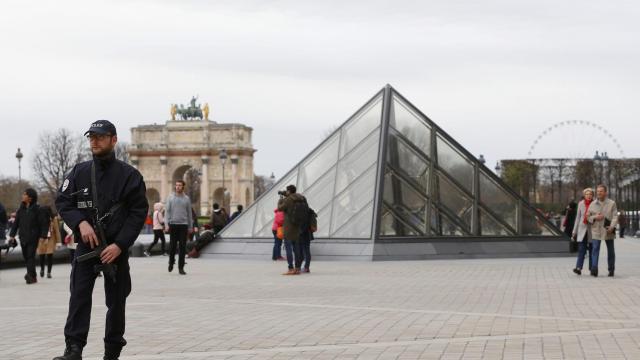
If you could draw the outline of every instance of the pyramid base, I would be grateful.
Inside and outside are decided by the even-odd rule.
[[[367,261],[376,260],[416,260],[439,259],[488,258],[556,257],[561,256],[573,256],[570,252],[569,241],[556,237],[535,237],[525,239],[501,238],[503,239],[488,238],[413,239],[409,241],[405,240],[377,240],[375,244],[370,240],[336,239],[327,240],[318,239],[311,242],[311,252],[314,259],[323,260],[363,260]],[[270,259],[272,254],[273,246],[273,239],[218,239],[201,251],[202,257],[217,258]]]

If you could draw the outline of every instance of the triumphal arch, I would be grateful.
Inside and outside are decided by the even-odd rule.
[[[197,98],[193,97],[188,106],[171,105],[171,118],[163,124],[143,125],[132,128],[131,144],[129,150],[131,162],[143,174],[147,187],[147,197],[151,205],[159,201],[164,202],[173,189],[176,180],[181,179],[187,183],[186,191],[200,216],[210,214],[213,203],[218,203],[228,210],[235,210],[237,205],[247,206],[253,202],[254,189],[253,155],[256,150],[252,147],[252,128],[239,123],[219,123],[209,119],[209,104],[196,104]]]

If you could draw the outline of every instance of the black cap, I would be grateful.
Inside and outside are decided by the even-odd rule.
[[[90,133],[105,134],[117,135],[115,126],[109,121],[107,120],[97,120],[91,124],[89,130],[85,131],[85,136]]]

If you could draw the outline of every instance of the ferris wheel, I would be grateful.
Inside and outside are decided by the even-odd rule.
[[[583,120],[569,120],[559,122],[552,125],[543,130],[535,139],[528,150],[527,156],[530,158],[569,158],[578,159],[593,158],[596,152],[604,153],[608,154],[609,158],[624,158],[624,152],[621,146],[612,133],[602,126],[592,122]]]

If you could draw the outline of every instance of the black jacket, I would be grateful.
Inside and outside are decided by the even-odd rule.
[[[37,203],[33,203],[28,207],[22,202],[16,214],[16,218],[12,226],[10,233],[10,237],[14,237],[18,234],[21,244],[32,243],[37,243],[40,238],[46,238],[49,230],[49,220]]]
[[[4,240],[6,236],[5,231],[6,233],[7,221],[7,217],[6,210],[2,204],[1,202],[0,205],[0,240]]]
[[[78,224],[84,220],[88,221],[94,228],[92,212],[93,200],[91,180],[91,165],[94,160],[96,164],[96,180],[99,215],[105,215],[115,204],[122,203],[121,208],[106,220],[104,229],[107,243],[116,243],[124,253],[135,242],[144,224],[148,209],[145,184],[142,176],[136,169],[122,161],[116,159],[113,153],[103,160],[96,157],[92,160],[77,164],[68,175],[59,191],[56,200],[56,206],[65,223],[76,233],[76,238],[80,238],[78,232]],[[84,246],[82,242],[78,242],[80,246]]]

